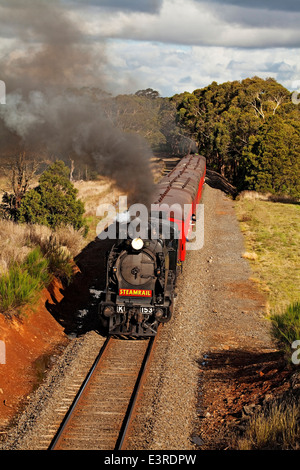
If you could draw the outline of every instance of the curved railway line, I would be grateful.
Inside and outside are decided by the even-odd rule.
[[[151,356],[155,346],[158,335],[149,339],[132,340],[108,337],[100,351],[92,367],[87,375],[48,450],[123,450],[126,444],[126,437],[130,429],[130,424],[147,371]]]

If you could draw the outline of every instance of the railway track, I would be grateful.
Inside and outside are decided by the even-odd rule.
[[[130,424],[150,359],[156,340],[157,336],[149,339],[137,340],[119,339],[110,337],[106,340],[72,404],[48,450],[121,450],[126,445],[126,436],[130,428]]]

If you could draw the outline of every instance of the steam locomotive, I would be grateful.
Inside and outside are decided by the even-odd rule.
[[[174,303],[176,280],[186,256],[186,247],[187,235],[196,218],[196,207],[200,200],[206,171],[206,159],[198,154],[189,154],[181,159],[175,168],[159,182],[154,195],[151,214],[143,235],[133,238],[129,235],[125,238],[120,236],[107,256],[106,288],[102,295],[99,306],[99,318],[109,335],[122,335],[142,337],[155,336],[159,324],[168,322],[172,315]],[[119,229],[119,236],[122,231],[122,223]],[[128,219],[123,225],[129,223]]]

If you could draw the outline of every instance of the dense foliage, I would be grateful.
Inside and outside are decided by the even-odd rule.
[[[69,170],[62,161],[55,161],[47,170],[43,172],[39,179],[39,185],[33,189],[27,191],[21,202],[18,217],[18,221],[23,222],[44,225],[53,228],[65,225],[69,225],[78,230],[84,226],[84,221],[83,217],[84,211],[84,205],[77,197],[77,191],[69,178]]]
[[[110,119],[116,127],[125,132],[140,134],[148,143],[154,154],[160,156],[183,155],[189,152],[190,148],[193,143],[187,132],[176,123],[176,105],[171,99],[160,97],[158,92],[150,88],[143,90],[139,90],[133,95],[121,95],[101,101],[101,106],[105,113],[106,117]]]
[[[205,88],[196,90],[192,93],[186,93],[175,95],[171,100],[176,103],[178,123],[185,129],[198,144],[200,153],[206,157],[209,167],[219,172],[240,190],[251,189],[291,195],[296,197],[300,197],[300,187],[299,183],[300,171],[299,157],[300,151],[300,120],[299,107],[292,103],[290,92],[272,78],[264,80],[257,77],[240,81],[229,82],[219,85],[215,82]]]

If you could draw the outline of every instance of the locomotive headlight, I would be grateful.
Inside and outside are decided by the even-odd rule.
[[[136,238],[132,240],[131,244],[133,249],[137,250],[141,250],[143,247],[144,243],[142,239],[140,238]]]

